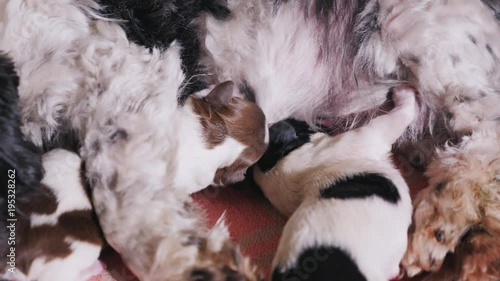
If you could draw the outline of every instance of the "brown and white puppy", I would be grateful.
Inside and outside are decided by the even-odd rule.
[[[122,256],[127,266],[142,280],[152,281],[173,280],[198,280],[196,276],[203,274],[225,278],[231,276],[245,280],[256,280],[254,269],[240,255],[237,249],[230,245],[229,234],[222,221],[211,231],[206,230],[201,219],[201,214],[193,204],[189,194],[201,190],[212,183],[227,184],[242,180],[246,169],[259,159],[267,147],[267,128],[264,115],[258,106],[251,102],[232,96],[235,90],[232,81],[215,86],[205,97],[190,96],[185,104],[171,112],[157,112],[151,115],[146,114],[151,108],[146,105],[140,114],[121,115],[113,121],[98,125],[89,131],[86,144],[87,168],[92,183],[95,206],[107,240]],[[160,106],[163,100],[152,101],[151,105]],[[235,258],[225,258],[230,251]]]
[[[93,218],[91,204],[81,177],[81,159],[74,153],[63,150],[54,150],[42,156],[42,161],[45,174],[40,184],[36,188],[39,193],[28,201],[18,201],[19,209],[23,210],[23,214],[16,214],[16,220],[7,223],[10,231],[14,234],[14,242],[9,244],[9,254],[1,257],[1,274],[2,280],[30,281],[85,281],[92,276],[98,274],[102,267],[98,259],[102,245],[102,241],[98,227]]]
[[[206,187],[211,184],[220,186],[238,182],[243,180],[247,169],[257,161],[266,150],[268,141],[266,119],[261,109],[254,103],[235,96],[240,93],[232,81],[226,81],[212,89],[208,95],[202,98],[190,97],[184,106],[182,121],[183,125],[179,127],[178,137],[181,143],[178,153],[183,156],[177,159],[178,170],[175,175],[175,186],[182,186],[185,191],[192,193]],[[189,118],[191,109],[196,116],[195,120]],[[214,177],[207,176],[215,171]],[[192,123],[194,121],[200,124]]]
[[[470,136],[464,137],[458,146],[449,146],[444,150],[437,151],[437,157],[429,166],[426,174],[429,178],[429,186],[418,195],[414,203],[413,225],[409,235],[409,247],[403,262],[409,275],[413,276],[423,271],[435,272],[439,271],[447,254],[455,252],[463,236],[471,229],[479,227],[497,240],[500,227],[500,133],[499,128],[491,130],[477,131]],[[471,255],[457,258],[461,260],[461,271],[467,271],[469,267],[474,267],[477,274],[483,273],[483,278],[466,280],[487,280],[488,263],[479,268],[474,266],[480,255]],[[480,248],[480,242],[486,239],[472,239],[474,248]],[[500,251],[496,249],[491,249],[490,255],[498,255]],[[499,261],[500,256],[494,258]]]

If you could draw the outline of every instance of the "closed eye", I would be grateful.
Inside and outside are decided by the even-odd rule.
[[[439,243],[443,243],[444,241],[444,232],[441,230],[436,230],[434,234],[434,235],[436,239]]]

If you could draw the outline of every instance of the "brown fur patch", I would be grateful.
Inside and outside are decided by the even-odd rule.
[[[19,207],[25,212],[26,216],[18,216],[18,220],[16,224],[16,262],[19,270],[25,273],[29,270],[33,261],[38,258],[44,257],[46,262],[59,258],[65,258],[72,253],[71,245],[64,241],[68,238],[101,246],[103,242],[102,235],[95,221],[91,210],[77,210],[61,214],[58,219],[58,223],[54,225],[43,225],[31,228],[31,222],[28,218],[33,214],[44,215],[51,215],[57,210],[58,204],[57,198],[53,191],[44,184],[40,184],[38,188],[41,190],[40,195],[30,199],[30,202],[19,202]],[[85,188],[85,181],[81,177],[82,188]]]
[[[220,252],[214,252],[208,251],[203,245],[207,243],[205,241],[200,248],[199,258],[195,267],[186,272],[187,276],[184,280],[195,281],[231,281],[235,280],[242,281],[257,281],[264,280],[261,274],[258,272],[256,267],[252,265],[248,259],[242,256],[238,248],[229,242],[224,245]]]
[[[59,258],[66,258],[72,253],[71,246],[65,239],[73,239],[79,241],[101,246],[103,242],[98,229],[92,218],[92,212],[89,210],[78,210],[62,214],[59,218],[57,225],[43,225],[31,228],[29,220],[24,220],[18,221],[19,225],[16,241],[18,251],[17,262],[19,269],[23,272],[27,272],[35,259],[44,257],[46,262]]]
[[[40,192],[39,195],[32,198],[30,198],[29,202],[21,201],[18,202],[18,206],[20,210],[23,210],[24,214],[28,216],[32,214],[44,214],[46,215],[54,213],[57,209],[58,204],[57,199],[55,195],[52,190],[45,185],[41,184],[37,187]]]
[[[444,264],[440,271],[425,278],[424,281],[439,281],[448,280],[471,281],[497,281],[500,276],[500,241],[499,237],[500,233],[488,233],[480,229],[472,232],[468,236],[458,247],[456,252],[447,256]]]
[[[97,245],[102,245],[102,240],[99,234],[99,230],[97,226],[94,222],[92,212],[91,210],[77,210],[69,212],[62,214],[59,218],[59,223],[61,230],[65,231],[67,236],[75,239],[81,241]]]
[[[247,146],[234,163],[227,167],[217,170],[214,181],[221,184],[232,183],[243,178],[245,171],[261,157],[267,148],[267,143],[265,143],[266,125],[265,116],[261,109],[255,104],[240,98],[233,97],[226,106],[213,107],[205,99],[200,99],[192,98],[192,102],[195,113],[199,115],[206,141],[209,148],[213,148],[222,143],[226,137],[230,137]]]

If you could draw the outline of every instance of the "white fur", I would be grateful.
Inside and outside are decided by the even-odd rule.
[[[184,110],[178,118],[180,124],[178,125],[176,135],[180,144],[177,153],[182,156],[177,159],[177,170],[174,175],[174,182],[173,186],[190,194],[201,190],[212,184],[216,170],[221,167],[227,167],[236,160],[246,147],[242,144],[233,138],[227,137],[222,144],[212,149],[207,149],[203,130],[197,116],[191,110]]]
[[[218,76],[237,81],[246,81],[255,91],[257,103],[262,107],[270,124],[288,117],[305,120],[312,125],[323,118],[332,118],[336,127],[351,128],[363,119],[356,116],[367,110],[374,110],[383,103],[388,89],[396,84],[405,83],[416,84],[421,95],[421,112],[411,128],[412,134],[405,135],[413,138],[429,129],[433,133],[438,133],[445,125],[453,133],[463,134],[482,126],[491,127],[498,123],[500,112],[495,108],[500,102],[499,64],[500,52],[500,26],[493,14],[480,0],[420,1],[370,0],[360,16],[345,14],[345,19],[331,20],[327,29],[322,26],[327,22],[313,15],[304,16],[304,4],[299,1],[285,1],[273,12],[273,1],[256,0],[246,1],[227,1],[233,15],[230,21],[221,21],[208,17],[205,46],[208,51],[205,60]],[[345,37],[353,36],[365,18],[370,16],[370,12],[377,9],[377,5],[381,5],[374,19],[379,28],[368,35],[358,47],[344,40],[342,35],[352,24],[346,20],[352,17],[357,19],[357,24]],[[358,52],[350,57],[348,51],[359,47]],[[486,49],[487,44],[495,54],[495,59]],[[473,44],[469,35],[473,36],[477,42]],[[446,117],[445,112],[452,113]]]
[[[461,133],[466,132],[485,126],[489,127],[497,123],[500,113],[495,105],[500,103],[500,75],[500,36],[500,25],[491,12],[480,0],[422,1],[401,1],[383,0],[382,5],[380,23],[382,27],[382,43],[387,47],[386,52],[395,53],[401,60],[418,78],[420,90],[426,103],[432,106],[444,106],[453,114],[452,125],[453,130]],[[473,102],[464,102],[462,98],[470,98]],[[486,45],[490,47],[494,55],[488,52]],[[385,63],[381,60],[372,57],[378,63]],[[411,58],[418,58],[418,63],[413,62]]]
[[[27,281],[35,280],[40,281],[86,281],[93,276],[99,274],[103,268],[98,259],[101,249],[102,248],[91,244],[75,241],[71,241],[71,246],[73,253],[65,259],[57,259],[47,262],[43,259],[39,258],[34,260],[28,274],[20,279],[20,281],[26,280]]]
[[[367,280],[386,281],[399,274],[399,264],[407,247],[407,231],[411,221],[411,202],[407,185],[390,160],[391,145],[401,136],[416,114],[414,93],[407,88],[396,90],[394,96],[396,108],[388,114],[376,118],[364,127],[333,137],[320,133],[313,135],[311,142],[290,153],[265,175],[257,167],[254,175],[256,181],[273,204],[283,213],[291,216],[284,230],[273,265],[275,268],[286,269],[295,266],[299,255],[306,249],[321,246],[335,246],[347,251]],[[344,200],[330,199],[319,199],[319,192],[339,179],[363,172],[378,173],[388,178],[395,184],[401,197],[397,204],[391,204],[377,197]]]
[[[271,9],[258,1],[242,1],[232,9],[237,9],[236,17],[230,21],[222,23],[214,19],[209,19],[207,23],[208,34],[206,40],[206,47],[212,54],[215,65],[220,65],[222,70],[221,77],[235,79],[245,79],[253,86],[257,96],[257,101],[263,110],[269,123],[273,123],[291,116],[297,116],[301,117],[307,114],[311,114],[310,110],[319,107],[324,100],[324,96],[314,94],[326,91],[329,79],[327,74],[326,65],[316,63],[318,47],[315,43],[314,34],[310,32],[311,28],[310,22],[305,21],[298,9],[280,9],[277,15],[270,20]],[[252,26],[244,25],[251,20],[255,20],[264,27],[256,29]],[[244,28],[253,28],[248,33]],[[237,12],[244,10],[242,14]]]
[[[321,43],[322,36],[329,28],[323,29],[322,24],[315,21],[313,15],[306,16],[302,4],[292,1],[282,3],[274,14],[272,1],[257,0],[245,1],[234,1],[227,1],[233,15],[231,20],[222,22],[210,17],[206,20],[207,32],[204,43],[209,55],[204,59],[222,79],[229,79],[237,81],[245,81],[254,88],[257,104],[261,106],[270,124],[289,117],[305,120],[314,125],[317,118],[328,117],[333,111],[336,117],[371,109],[383,103],[387,91],[393,83],[389,81],[386,85],[375,83],[368,84],[366,80],[355,78],[352,68],[354,60],[340,50],[321,50],[326,47]],[[330,41],[327,46],[341,46],[345,44],[341,34]],[[342,35],[346,28],[340,24],[336,27]]]
[[[43,155],[42,159],[45,173],[42,183],[50,187],[59,201],[56,212],[49,215],[32,214],[31,219],[31,227],[43,225],[56,225],[61,214],[77,210],[93,210],[84,188],[79,180],[80,176],[81,161],[78,155],[61,150],[56,150]]]

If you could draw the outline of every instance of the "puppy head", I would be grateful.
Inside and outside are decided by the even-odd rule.
[[[199,116],[203,129],[206,144],[208,149],[218,149],[229,155],[234,154],[238,154],[230,158],[237,159],[229,163],[222,163],[216,173],[213,181],[215,185],[224,185],[234,183],[243,180],[247,169],[257,161],[262,156],[266,149],[268,140],[266,122],[264,113],[255,103],[233,96],[233,92],[236,90],[233,82],[227,81],[217,86],[204,98],[198,98],[192,97],[192,103],[194,111]],[[242,152],[241,145],[245,146]]]
[[[272,125],[269,130],[269,146],[265,153],[259,161],[258,165],[261,171],[265,173],[273,168],[279,160],[285,157],[292,151],[300,147],[306,143],[310,142],[310,136],[315,133],[308,125],[306,122],[300,121],[293,119],[287,119],[278,122]]]
[[[413,217],[413,223],[410,229],[409,234],[408,249],[403,260],[403,264],[409,276],[413,276],[423,271],[430,271],[434,272],[440,269],[447,254],[454,251],[461,237],[474,222],[477,218],[473,214],[472,218],[461,215],[460,210],[466,202],[453,202],[453,198],[442,197],[436,193],[436,187],[430,187],[420,193],[414,203],[415,209]]]

